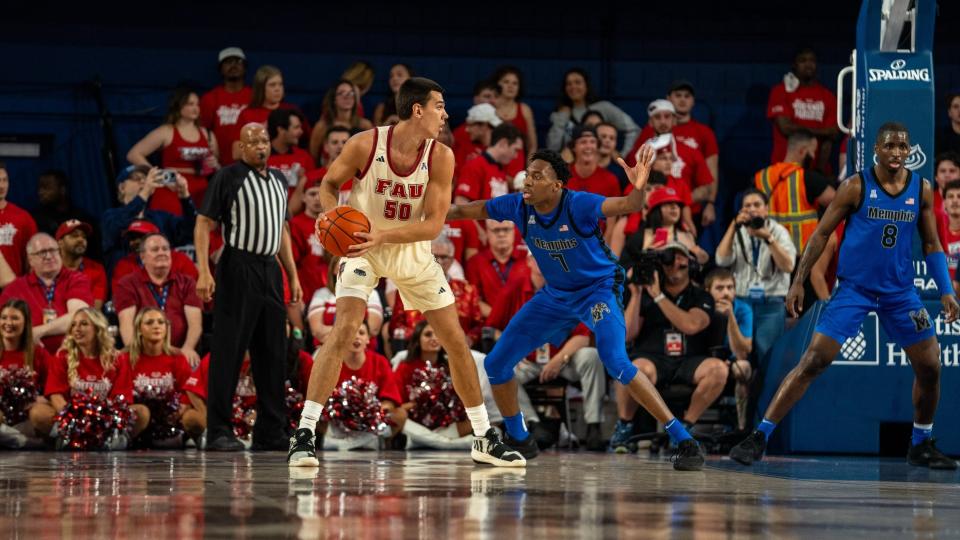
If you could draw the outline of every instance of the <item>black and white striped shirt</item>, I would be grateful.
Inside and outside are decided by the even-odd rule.
[[[199,213],[222,224],[224,242],[229,247],[262,256],[274,256],[279,252],[282,232],[288,215],[286,182],[280,171],[268,168],[265,177],[241,160],[218,171],[211,179]]]

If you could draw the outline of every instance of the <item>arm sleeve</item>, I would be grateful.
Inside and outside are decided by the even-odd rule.
[[[487,212],[490,218],[499,221],[510,221],[516,223],[521,219],[520,214],[520,204],[522,204],[522,196],[519,192],[496,197],[487,201],[485,204]]]

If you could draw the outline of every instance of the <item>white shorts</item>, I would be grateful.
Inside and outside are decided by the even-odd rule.
[[[354,297],[367,301],[370,294],[377,286],[381,277],[389,278],[395,283],[405,308],[425,312],[443,308],[453,304],[455,300],[442,268],[432,255],[429,242],[412,244],[390,244],[381,246],[374,252],[369,252],[361,257],[341,258],[336,285],[336,297]]]

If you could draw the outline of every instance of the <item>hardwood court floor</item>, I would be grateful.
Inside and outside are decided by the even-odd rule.
[[[908,467],[902,460],[855,458],[769,458],[748,472],[726,458],[712,457],[703,473],[676,473],[665,459],[648,459],[645,453],[630,456],[581,453],[546,453],[531,462],[526,471],[473,466],[467,454],[435,452],[410,453],[384,452],[325,453],[320,469],[287,470],[284,453],[203,454],[193,450],[181,452],[84,453],[0,452],[0,537],[34,540],[104,538],[280,538],[411,539],[704,538],[960,538],[960,474]]]

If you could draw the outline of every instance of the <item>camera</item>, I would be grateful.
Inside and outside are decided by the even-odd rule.
[[[655,274],[659,273],[662,282],[664,266],[672,265],[674,261],[676,254],[675,250],[669,249],[661,251],[649,250],[642,251],[633,263],[630,283],[641,285],[649,285],[653,283]]]
[[[169,185],[176,183],[176,179],[177,173],[173,170],[165,169],[161,171],[159,179],[162,184]]]
[[[758,216],[754,216],[744,224],[748,227],[752,229],[759,229],[764,228],[766,223],[766,219],[762,217]]]

